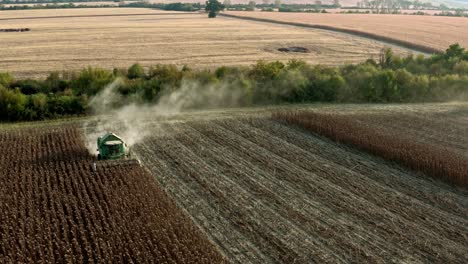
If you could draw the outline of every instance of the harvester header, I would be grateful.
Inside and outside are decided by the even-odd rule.
[[[132,158],[132,154],[129,147],[124,143],[123,139],[111,132],[109,132],[104,135],[97,138],[97,156],[98,162],[93,164],[93,170],[96,171],[98,167],[115,166],[140,165],[140,161],[138,159]]]

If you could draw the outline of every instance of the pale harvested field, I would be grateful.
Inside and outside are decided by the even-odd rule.
[[[105,1],[99,2],[71,2],[75,5],[98,6],[103,5],[114,6],[118,6],[119,4],[118,2],[108,1],[109,2]],[[7,4],[3,5],[6,7],[15,6],[34,6],[38,5],[45,6],[48,4],[51,5],[51,3],[22,3],[20,4]],[[67,3],[58,3],[58,5],[62,5]]]
[[[463,7],[468,8],[468,2],[461,0],[429,0],[424,2],[431,2],[435,6],[439,6],[440,3],[444,3],[451,7]],[[149,2],[154,3],[172,3],[177,2],[204,3],[204,0],[149,0]],[[283,0],[282,3],[289,4],[312,4],[315,2],[311,0]],[[360,0],[340,0],[340,6],[347,7],[356,6]],[[248,4],[250,0],[231,0],[231,4]],[[321,3],[329,5],[333,4],[333,0],[322,0]],[[257,0],[258,5],[264,1]],[[270,0],[269,3],[274,3],[274,1]]]
[[[216,19],[208,19],[205,14],[168,12],[145,9],[80,9],[12,11],[0,12],[1,28],[31,28],[32,32],[12,33],[2,33],[0,40],[0,47],[7,47],[0,50],[0,71],[8,71],[20,77],[41,77],[54,70],[78,70],[86,66],[98,66],[111,69],[115,67],[127,67],[136,61],[146,66],[162,63],[210,68],[221,65],[250,65],[259,60],[279,60],[302,59],[315,64],[335,65],[360,62],[371,57],[376,58],[384,44],[358,37],[319,30],[280,25],[275,25],[220,17]],[[312,52],[307,54],[295,54],[278,52],[278,47],[301,46],[309,48]],[[406,53],[403,49],[396,52]],[[59,18],[50,16],[65,16]]]
[[[355,14],[321,14],[262,12],[252,12],[230,11],[226,14],[241,16],[275,20],[279,21],[315,25],[322,25],[361,31],[393,38],[400,40],[441,50],[445,50],[450,44],[457,43],[468,47],[468,18],[450,17],[420,16],[398,15]]]

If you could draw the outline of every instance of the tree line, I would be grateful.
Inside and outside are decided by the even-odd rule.
[[[214,87],[214,94],[221,86],[224,94],[227,91],[240,97],[235,105],[244,106],[263,104],[319,102],[366,103],[442,102],[456,100],[468,101],[468,52],[457,44],[453,44],[445,52],[426,57],[422,55],[402,57],[395,55],[391,49],[383,49],[377,59],[370,59],[362,63],[335,67],[308,64],[302,61],[292,60],[286,63],[260,61],[251,66],[220,66],[216,70],[200,69],[192,69],[186,66],[180,68],[174,65],[156,65],[146,69],[137,63],[126,69],[109,70],[89,67],[77,72],[54,72],[44,79],[16,79],[9,73],[0,73],[0,120],[7,121],[30,120],[38,120],[63,116],[89,114],[89,100],[118,78],[121,80],[116,92],[122,97],[121,103],[156,104],[163,95],[179,90],[186,83],[196,84],[190,89],[204,89],[204,87]]]

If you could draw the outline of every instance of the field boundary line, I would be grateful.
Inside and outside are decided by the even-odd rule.
[[[225,17],[262,22],[300,27],[318,29],[349,34],[355,36],[361,37],[394,45],[398,46],[415,51],[423,53],[441,53],[442,50],[419,44],[394,38],[354,29],[349,29],[331,26],[316,24],[308,24],[304,23],[288,22],[271,19],[242,16],[223,13],[218,14]]]
[[[11,20],[18,20],[39,19],[45,19],[66,18],[81,18],[102,17],[119,17],[140,16],[155,16],[176,15],[192,15],[195,13],[183,12],[185,13],[180,12],[178,13],[156,13],[148,14],[150,13],[119,14],[107,14],[85,15],[81,15],[59,16],[46,16],[40,17],[42,16],[30,17],[20,17],[4,18],[0,18],[0,21]]]

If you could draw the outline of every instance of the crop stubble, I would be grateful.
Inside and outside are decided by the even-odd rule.
[[[187,65],[191,67],[212,68],[222,65],[250,65],[259,60],[273,61],[278,60],[302,59],[314,64],[339,65],[346,63],[358,63],[372,57],[376,59],[384,44],[357,37],[329,32],[278,25],[268,25],[252,22],[220,17],[213,20],[207,18],[205,14],[161,11],[133,8],[110,9],[101,8],[99,9],[60,10],[60,14],[55,10],[39,10],[11,11],[0,13],[1,27],[12,28],[31,28],[31,32],[22,32],[22,34],[1,34],[0,47],[8,47],[0,50],[0,71],[8,71],[20,77],[43,77],[52,71],[79,70],[87,66],[93,66],[107,68],[126,68],[137,61],[147,67],[159,63],[166,64]],[[279,52],[277,48],[300,46],[310,49],[311,53],[304,54]],[[396,50],[397,53],[408,54],[403,50]],[[60,18],[49,18],[52,16],[64,16]]]
[[[465,262],[468,257],[465,251],[467,244],[467,193],[438,182],[431,181],[383,161],[267,119],[235,119],[180,122],[163,124],[155,131],[155,135],[136,148],[143,161],[155,174],[161,184],[210,236],[233,262],[301,262],[314,260],[320,262],[336,262],[363,261],[378,262],[396,260]]]
[[[321,14],[299,13],[261,12],[229,11],[225,14],[249,18],[265,19],[282,22],[322,26],[338,29],[344,29],[359,35],[359,32],[372,35],[383,40],[387,38],[403,42],[411,46],[417,47],[429,50],[444,51],[451,44],[458,43],[463,46],[468,46],[468,19],[461,17],[449,17],[427,16],[376,14]]]

